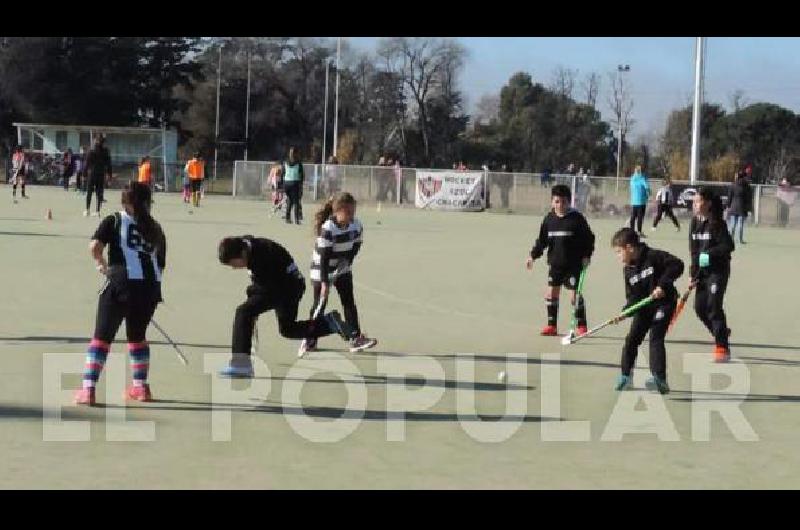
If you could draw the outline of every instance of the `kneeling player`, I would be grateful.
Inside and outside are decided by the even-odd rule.
[[[300,340],[308,338],[315,338],[337,333],[346,341],[354,339],[355,334],[342,319],[337,311],[333,311],[314,320],[296,321],[299,304],[305,291],[305,281],[294,260],[285,248],[270,239],[248,236],[228,237],[219,242],[218,254],[220,262],[235,269],[248,268],[253,283],[247,289],[247,300],[237,307],[234,319],[232,338],[232,359],[230,365],[219,375],[230,377],[253,377],[252,361],[250,357],[253,332],[257,316],[267,311],[275,310],[280,333],[283,337]]]

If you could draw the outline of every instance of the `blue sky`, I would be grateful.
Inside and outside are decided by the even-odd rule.
[[[606,73],[615,70],[618,64],[630,64],[631,70],[629,76],[634,98],[633,118],[637,121],[632,134],[639,135],[662,131],[669,112],[692,101],[694,79],[694,37],[457,37],[467,50],[468,56],[460,84],[467,98],[468,110],[484,94],[497,93],[514,72],[523,71],[531,73],[535,80],[548,85],[557,66],[579,70],[579,77],[594,70],[604,76],[597,104],[604,116],[608,118]],[[776,103],[800,113],[800,38],[761,38],[711,37],[706,40],[706,100],[729,106],[730,96],[736,89],[744,91],[745,102],[767,101]],[[379,38],[359,37],[346,39],[356,50],[373,51]]]

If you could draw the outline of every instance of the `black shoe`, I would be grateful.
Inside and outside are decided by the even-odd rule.
[[[285,221],[287,224],[291,224],[291,220],[289,218],[285,218]]]

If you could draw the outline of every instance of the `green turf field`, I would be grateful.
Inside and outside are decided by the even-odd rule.
[[[800,425],[800,331],[796,323],[797,289],[794,273],[800,261],[800,232],[747,227],[748,245],[736,249],[726,305],[735,362],[725,367],[749,378],[749,394],[726,390],[732,379],[715,374],[706,392],[684,367],[694,361],[695,374],[711,369],[711,339],[688,306],[667,344],[669,379],[673,392],[664,399],[645,391],[616,394],[612,389],[627,323],[569,347],[537,334],[544,322],[545,264],[539,261],[531,273],[523,265],[540,223],[540,217],[481,213],[444,213],[364,206],[357,212],[365,227],[365,244],[355,264],[356,297],[364,331],[381,341],[374,350],[351,356],[336,336],[319,341],[328,350],[297,360],[297,343],[279,337],[272,313],[259,320],[261,365],[254,383],[234,382],[233,393],[215,389],[219,382],[204,371],[204,356],[228,351],[234,307],[243,300],[248,274],[218,265],[215,251],[220,237],[247,233],[273,238],[289,248],[306,276],[313,244],[310,223],[314,205],[305,204],[307,224],[299,227],[268,216],[265,204],[210,195],[192,216],[178,195],[157,195],[154,211],[169,237],[163,304],[155,318],[181,344],[191,363],[185,368],[152,327],[151,385],[157,402],[123,408],[117,391],[105,397],[109,371],[103,373],[97,399],[108,406],[89,409],[69,406],[70,389],[80,386],[80,373],[61,376],[65,421],[90,421],[90,441],[52,441],[51,422],[43,423],[44,353],[74,353],[79,366],[94,324],[99,277],[87,252],[88,241],[100,219],[81,217],[83,196],[53,188],[29,188],[30,199],[13,205],[5,185],[0,213],[2,300],[0,315],[0,488],[503,488],[798,488]],[[590,326],[613,315],[623,304],[622,271],[607,242],[622,220],[591,221],[598,241],[587,281],[586,298]],[[740,441],[719,414],[711,414],[709,441],[702,441],[702,408],[737,403],[758,440]],[[679,235],[667,220],[647,242],[688,259],[687,222]],[[641,349],[635,380],[640,389],[647,372],[647,343]],[[142,432],[126,421],[149,421],[153,441],[134,441]],[[126,356],[124,334],[120,333],[109,357],[120,363]],[[569,325],[569,306],[563,294],[559,329],[563,334]],[[570,426],[578,431],[566,436],[558,420],[590,422]],[[119,204],[119,192],[110,192],[106,212]],[[310,288],[300,307],[303,316],[311,309]],[[499,371],[509,372],[507,384],[498,381]],[[613,442],[615,431],[634,431]],[[304,375],[316,370],[312,380],[300,385]],[[328,308],[340,307],[334,294]],[[49,207],[55,219],[44,220]],[[231,411],[229,430],[224,414]]]

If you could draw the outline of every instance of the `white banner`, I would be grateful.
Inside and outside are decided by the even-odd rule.
[[[430,209],[464,211],[481,211],[485,209],[485,195],[484,172],[450,171],[437,172],[421,171],[416,171],[416,196],[415,203],[417,208]]]

